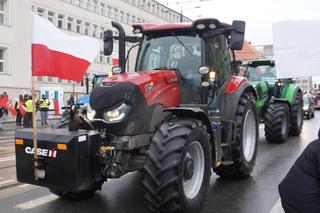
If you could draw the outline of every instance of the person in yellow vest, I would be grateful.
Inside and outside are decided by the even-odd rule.
[[[45,125],[47,126],[48,125],[47,121],[49,108],[50,103],[48,99],[47,99],[45,95],[42,95],[42,99],[40,99],[40,105],[39,105],[41,116],[41,124],[42,126]]]
[[[32,96],[30,96],[29,95],[28,100],[26,100],[24,104],[26,108],[25,122],[23,123],[24,127],[29,128],[33,127],[32,126],[32,118],[33,110],[34,106],[33,105]]]

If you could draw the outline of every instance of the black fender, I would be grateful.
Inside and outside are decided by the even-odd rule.
[[[169,108],[164,110],[165,112],[169,112],[173,115],[177,116],[178,117],[187,117],[199,120],[203,122],[203,123],[207,128],[207,132],[208,132],[210,136],[210,140],[211,146],[213,149],[217,149],[216,143],[213,131],[211,125],[211,123],[206,113],[202,109],[198,108],[179,107],[177,108]],[[214,150],[212,153],[213,158],[211,159],[215,159],[215,155],[218,150]]]
[[[221,98],[220,104],[219,107],[222,120],[234,120],[236,113],[237,106],[241,96],[243,93],[248,92],[252,93],[255,99],[257,99],[257,95],[255,90],[253,86],[248,82],[247,81],[243,83],[242,83],[236,91],[232,93],[226,93],[224,92]]]

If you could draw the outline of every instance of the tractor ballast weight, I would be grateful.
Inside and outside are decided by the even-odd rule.
[[[145,197],[151,209],[158,212],[179,213],[194,213],[199,212],[206,197],[212,168],[220,177],[233,178],[246,178],[252,173],[257,153],[258,121],[254,89],[245,78],[237,77],[232,69],[234,58],[230,59],[230,51],[241,49],[243,44],[245,23],[241,21],[234,21],[232,25],[224,24],[215,19],[200,19],[191,23],[158,25],[144,24],[133,25],[133,32],[142,36],[126,36],[120,24],[115,22],[111,24],[119,30],[119,36],[114,36],[111,30],[104,32],[104,53],[111,55],[114,39],[119,39],[119,62],[120,70],[103,80],[101,84],[93,89],[90,98],[90,105],[95,112],[94,119],[89,120],[75,110],[71,119],[76,124],[72,131],[60,129],[53,133],[49,130],[39,131],[39,153],[43,154],[43,150],[63,148],[54,159],[42,155],[45,167],[39,168],[42,175],[37,182],[33,180],[32,168],[33,156],[24,151],[30,143],[30,131],[22,130],[16,133],[17,167],[17,173],[20,181],[48,187],[52,192],[62,197],[71,198],[88,197],[101,188],[103,181],[113,178],[118,178],[130,172],[143,171],[144,175]],[[125,42],[138,42],[139,46],[135,72],[125,74]],[[69,182],[73,189],[53,182],[59,171],[69,170],[82,172],[81,177],[75,172],[73,179],[68,175],[62,179],[64,184]],[[90,166],[85,172],[76,161],[80,159],[90,159],[84,164]],[[72,158],[71,165],[63,163]],[[81,180],[71,185],[75,178]],[[27,165],[26,169],[19,165]]]

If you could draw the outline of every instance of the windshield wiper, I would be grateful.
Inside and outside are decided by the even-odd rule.
[[[191,56],[193,56],[192,52],[191,52],[185,44],[172,32],[172,34],[183,47],[188,51]]]

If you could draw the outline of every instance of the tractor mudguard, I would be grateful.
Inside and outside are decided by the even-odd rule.
[[[290,104],[290,105],[293,104],[294,101],[297,93],[298,91],[302,92],[299,86],[298,86],[294,84],[289,84],[286,88],[283,94],[282,93],[282,98],[286,99]]]
[[[193,118],[201,121],[206,125],[208,133],[210,134],[210,139],[211,147],[214,147],[215,150],[212,153],[212,159],[219,160],[221,159],[222,152],[221,147],[221,130],[219,124],[217,129],[220,130],[215,134],[214,134],[211,123],[207,115],[203,110],[198,108],[184,107],[180,107],[178,108],[169,108],[164,110],[164,112],[169,112],[178,117],[182,117]]]
[[[254,88],[247,80],[243,80],[233,92],[228,92],[225,88],[220,103],[220,112],[223,120],[234,120],[236,112],[236,109],[241,96],[244,92],[247,92],[252,93],[256,100],[257,96],[256,92]],[[228,85],[224,86],[228,88]]]

